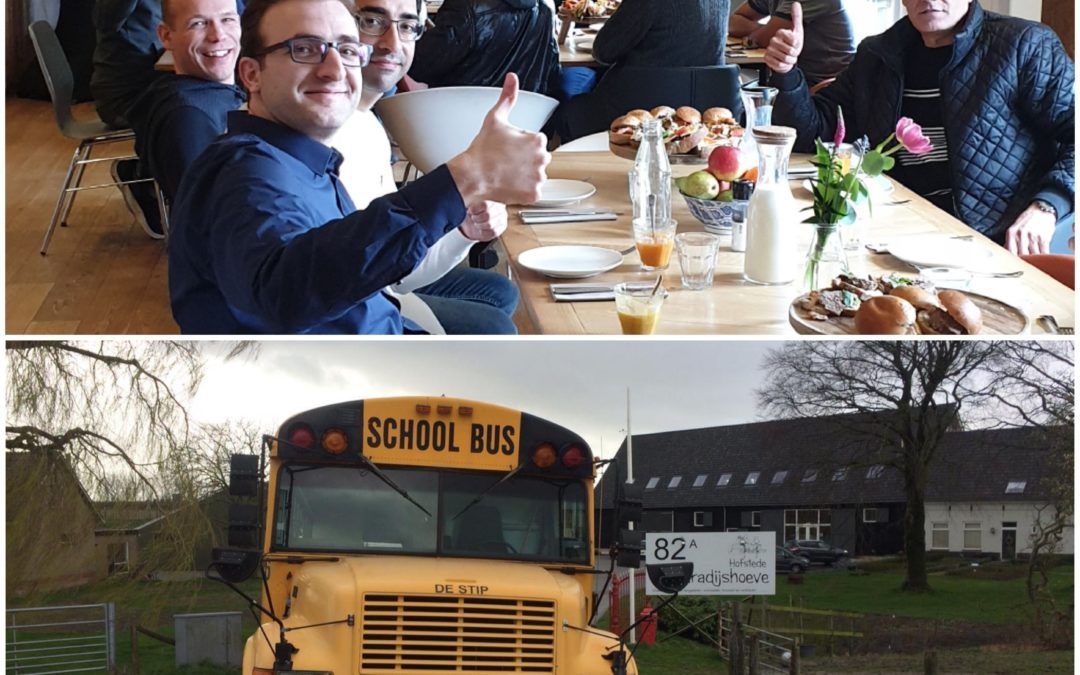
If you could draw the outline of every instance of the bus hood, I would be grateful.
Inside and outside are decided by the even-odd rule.
[[[471,559],[382,556],[344,557],[274,565],[271,573],[277,580],[278,597],[272,599],[275,608],[289,607],[284,621],[291,639],[299,648],[297,668],[315,653],[353,655],[347,668],[367,672],[396,667],[411,671],[443,666],[449,671],[495,670],[499,672],[610,673],[610,663],[601,656],[618,643],[615,637],[584,631],[590,598],[591,574],[585,584],[574,575],[528,563]],[[323,623],[317,628],[297,629]]]

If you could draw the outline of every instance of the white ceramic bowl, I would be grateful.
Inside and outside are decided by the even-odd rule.
[[[500,88],[488,87],[442,87],[396,94],[379,101],[375,108],[383,123],[406,157],[422,172],[427,173],[465,150],[479,131],[486,115],[499,98]],[[554,98],[521,90],[509,118],[511,124],[529,131],[539,131],[554,111],[558,103]]]

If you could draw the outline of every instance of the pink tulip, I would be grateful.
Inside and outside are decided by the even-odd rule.
[[[911,118],[905,117],[901,117],[897,123],[895,131],[896,137],[909,153],[916,155],[922,155],[928,153],[933,150],[933,146],[923,133],[921,126],[915,123]]]
[[[833,141],[834,145],[834,148],[839,148],[842,143],[843,143],[846,132],[842,108],[838,107],[838,116],[837,125]]]

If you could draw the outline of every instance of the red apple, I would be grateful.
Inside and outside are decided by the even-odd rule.
[[[738,178],[743,170],[741,153],[738,147],[732,146],[718,146],[710,153],[708,163],[708,171],[720,181],[732,181]]]

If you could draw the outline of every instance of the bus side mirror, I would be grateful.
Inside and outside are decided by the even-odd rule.
[[[229,507],[228,540],[229,545],[241,548],[255,548],[259,546],[258,538],[259,510],[257,505],[249,504],[231,503]]]
[[[226,581],[233,583],[240,583],[250,578],[258,568],[261,561],[261,552],[252,550],[241,550],[225,548],[213,548],[212,553],[212,561],[209,567],[214,570]]]
[[[644,531],[638,530],[620,529],[617,535],[615,561],[618,566],[630,568],[636,568],[640,566],[644,549]]]
[[[236,497],[254,497],[258,495],[258,491],[260,479],[260,458],[255,455],[232,454],[230,460],[229,495]]]
[[[694,564],[689,561],[684,563],[667,563],[646,565],[646,569],[650,579],[657,589],[668,594],[674,594],[680,592],[689,582],[693,574]]]
[[[644,547],[644,529],[640,526],[643,512],[643,494],[640,484],[628,483],[621,484],[619,496],[616,506],[618,525],[616,540],[616,564],[623,567],[636,568],[640,566]],[[629,529],[632,522],[638,529]]]

